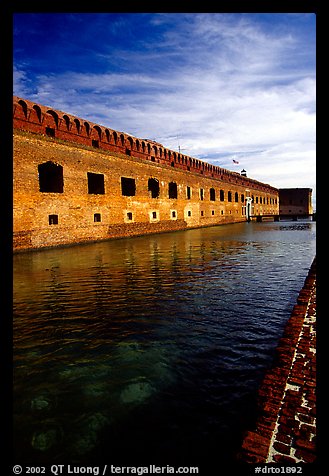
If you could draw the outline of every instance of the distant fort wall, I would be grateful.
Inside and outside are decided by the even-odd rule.
[[[253,215],[279,215],[279,190],[271,186],[166,148],[153,141],[140,139],[14,96],[13,107],[14,141],[14,250],[33,249],[151,233],[155,233],[246,221],[246,197],[253,197]]]

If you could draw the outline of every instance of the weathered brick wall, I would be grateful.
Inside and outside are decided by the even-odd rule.
[[[93,147],[89,138],[62,132],[59,139],[59,120],[54,120],[54,115],[30,104],[24,107],[15,100],[14,105],[14,208],[14,249],[18,250],[145,234],[226,223],[245,221],[245,198],[247,193],[254,196],[254,214],[278,214],[278,190],[270,186],[222,169],[210,166],[200,169],[200,161],[176,156],[176,162],[168,163],[169,150],[165,161],[163,152],[151,157],[125,153],[121,150]],[[49,162],[62,168],[63,189],[59,192],[42,191],[39,166]],[[99,174],[103,179],[104,193],[91,193],[88,189],[88,174]],[[134,179],[136,190],[134,196],[127,196],[122,193],[121,182],[122,177]],[[149,179],[157,179],[159,186],[159,195],[154,199],[149,189]],[[49,137],[41,132],[48,125],[54,126],[56,137]],[[169,198],[169,185],[173,181],[177,186],[177,198]],[[56,217],[57,223],[50,222],[52,216]],[[74,119],[67,116],[68,120],[75,124]],[[186,196],[188,186],[190,191],[190,197]],[[33,122],[42,118],[39,125]],[[221,200],[220,189],[224,196]],[[211,197],[211,188],[215,196]]]

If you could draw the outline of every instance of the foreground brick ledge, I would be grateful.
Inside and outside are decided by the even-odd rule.
[[[238,460],[249,463],[311,463],[316,461],[316,398],[315,394],[316,382],[316,257],[313,262],[297,299],[297,303],[293,308],[290,318],[286,325],[283,335],[278,344],[272,367],[265,376],[258,392],[258,417],[254,430],[247,432],[238,455]]]

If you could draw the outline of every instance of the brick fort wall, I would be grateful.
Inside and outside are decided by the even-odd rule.
[[[29,101],[14,97],[14,250],[33,249],[151,233],[155,233],[246,221],[246,197],[253,197],[253,214],[258,215],[279,214],[278,190],[271,186],[170,150],[155,142],[138,139],[73,116],[35,104]]]

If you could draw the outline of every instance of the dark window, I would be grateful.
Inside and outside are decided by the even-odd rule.
[[[101,214],[99,213],[95,213],[94,216],[94,222],[101,222]]]
[[[175,218],[176,216],[176,211],[172,211],[172,218]]]
[[[136,188],[135,179],[131,178],[121,177],[121,185],[122,195],[125,196],[135,196],[136,192]]]
[[[204,211],[202,209],[201,213],[201,216],[204,216]]]
[[[132,220],[133,219],[133,215],[132,212],[127,212],[127,218],[128,220]]]
[[[50,137],[55,137],[55,129],[47,126],[46,129],[46,135]]]
[[[224,192],[224,190],[220,190],[220,201],[224,201],[225,197]]]
[[[190,218],[191,215],[191,211],[189,210],[187,214]]]
[[[58,223],[58,215],[52,214],[53,215],[49,215],[49,225],[57,225]]]
[[[92,142],[92,146],[95,148],[99,148],[99,140],[97,140],[93,139]]]
[[[131,150],[127,148],[126,149],[126,155],[131,156]]]
[[[200,192],[200,200],[204,200],[204,191],[201,187]]]
[[[157,218],[157,213],[158,212],[154,211],[152,213],[152,218],[155,219]]]
[[[38,165],[39,181],[39,186],[40,192],[53,193],[63,193],[63,167],[50,161],[45,163]]]
[[[103,194],[105,193],[104,182],[104,176],[103,174],[99,174],[87,172],[88,184],[88,194]]]
[[[210,199],[211,201],[215,201],[215,190],[214,188],[210,188]]]
[[[154,162],[155,162],[155,156],[151,156],[151,161]]]
[[[148,183],[148,191],[150,192],[151,196],[151,198],[158,198],[160,193],[159,182],[157,179],[153,178],[149,178]]]
[[[232,202],[232,193],[230,190],[228,193],[228,202]]]
[[[216,214],[215,213],[214,209],[213,211],[212,209],[212,215]]]
[[[235,202],[238,202],[238,192],[235,192]]]
[[[188,185],[186,189],[187,199],[191,199],[191,187],[189,186]]]
[[[241,202],[244,203],[245,199],[244,198],[244,194],[241,194]]]
[[[177,193],[178,195],[177,188],[177,184],[174,182],[170,182],[169,185],[168,191],[169,191],[168,195],[170,199],[177,199]]]

